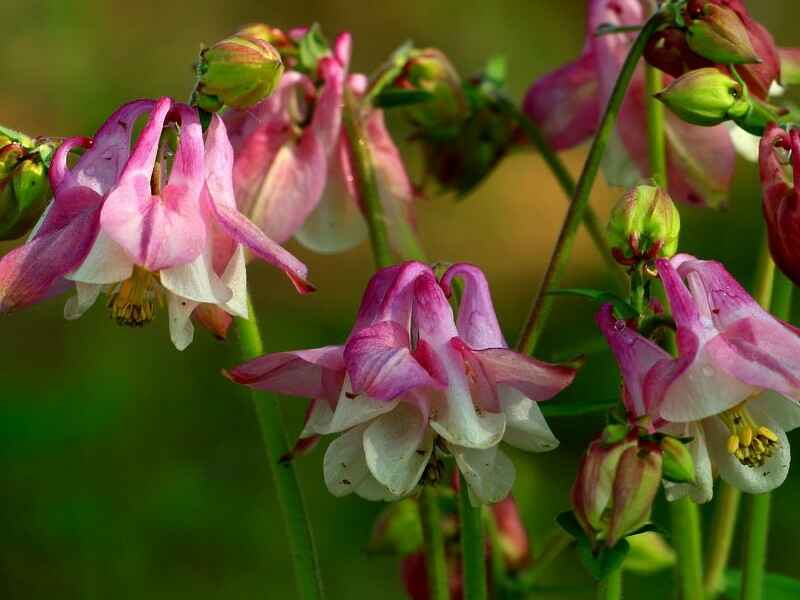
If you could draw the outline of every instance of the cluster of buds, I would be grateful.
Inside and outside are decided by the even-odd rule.
[[[19,238],[28,232],[38,220],[44,211],[52,195],[50,189],[45,158],[52,153],[52,145],[47,144],[40,146],[34,141],[22,136],[11,137],[0,132],[0,240],[10,240]]]
[[[582,460],[577,478],[573,486],[571,496],[574,514],[595,549],[602,547],[611,548],[626,536],[636,533],[649,521],[653,501],[663,478],[674,483],[692,482],[694,478],[694,465],[689,451],[680,440],[661,434],[652,435],[646,427],[611,424],[590,444]]]
[[[216,112],[225,106],[241,109],[246,109],[252,107],[271,94],[278,84],[283,73],[284,68],[280,52],[268,42],[272,37],[269,32],[254,28],[247,28],[203,50],[197,65],[197,83],[194,101],[200,108],[208,112]]]
[[[680,214],[666,191],[658,187],[646,185],[642,185],[628,191],[613,208],[606,235],[614,257],[621,264],[628,266],[651,261],[657,258],[673,256],[677,252],[680,228]]]

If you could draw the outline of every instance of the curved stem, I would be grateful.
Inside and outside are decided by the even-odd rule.
[[[306,512],[304,499],[291,461],[282,463],[279,458],[289,452],[280,409],[276,398],[258,391],[253,391],[252,397],[269,464],[273,477],[290,549],[299,598],[303,600],[320,600],[324,598],[321,574],[309,521]],[[242,353],[247,360],[262,355],[264,348],[251,300],[248,296],[249,320],[236,319]]]
[[[677,572],[681,594],[681,600],[704,600],[702,572],[702,553],[700,537],[700,524],[698,506],[688,497],[684,497],[670,503],[672,532],[672,541],[677,553]]]
[[[721,592],[724,582],[724,572],[729,559],[741,496],[741,492],[729,484],[723,481],[720,486],[715,506],[705,571],[704,586],[706,600],[712,600]]]
[[[436,487],[432,485],[423,485],[419,499],[419,510],[423,531],[429,594],[430,600],[449,600],[449,593],[448,578],[443,531]]]
[[[576,185],[575,180],[557,153],[552,149],[537,125],[517,108],[513,103],[504,98],[498,98],[498,106],[516,121],[532,144],[538,151],[554,176],[562,190],[568,199],[574,198]],[[587,204],[583,218],[583,223],[598,252],[603,259],[613,276],[620,284],[624,284],[624,275],[612,255],[600,220],[593,208]]]
[[[354,161],[358,186],[363,204],[373,255],[378,269],[389,266],[394,262],[388,235],[387,223],[382,204],[369,145],[358,114],[359,107],[351,91],[345,88],[344,103],[342,119]]]
[[[486,568],[485,563],[485,549],[483,540],[481,511],[480,507],[474,507],[470,501],[468,485],[462,474],[459,474],[460,480],[459,501],[460,531],[462,551],[464,594],[464,600],[486,600],[487,596]]]
[[[580,223],[583,217],[593,185],[599,170],[601,162],[627,90],[647,41],[662,23],[663,15],[657,12],[647,22],[637,37],[623,65],[607,105],[579,180],[546,272],[517,344],[518,350],[527,354],[533,351],[540,337],[547,318],[552,307],[553,297],[549,292],[558,285],[571,253],[571,249]]]
[[[654,95],[662,90],[663,82],[662,71],[647,64],[646,71],[646,84],[647,96],[646,103],[648,138],[648,154],[651,171],[651,176],[658,187],[667,188],[667,165],[664,121],[665,117],[665,108],[663,104],[655,99]]]
[[[622,596],[622,568],[617,568],[608,575],[607,578],[598,583],[598,592],[597,596],[598,600],[621,600]]]

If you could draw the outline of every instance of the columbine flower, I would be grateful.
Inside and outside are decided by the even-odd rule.
[[[365,75],[347,73],[351,54],[351,36],[345,32],[336,39],[332,52],[318,61],[316,78],[292,69],[285,74],[276,92],[254,108],[246,111],[229,111],[224,115],[235,151],[234,181],[240,209],[271,237],[282,244],[294,236],[304,245],[318,252],[338,252],[355,246],[367,237],[367,229],[363,216],[349,147],[342,124],[342,108],[346,85],[357,98],[364,93],[367,83]],[[368,108],[359,115],[369,143],[384,208],[389,219],[408,219],[413,196],[413,190],[399,153],[384,123],[382,111]]]
[[[727,482],[748,493],[762,493],[778,487],[788,474],[790,451],[785,432],[800,425],[800,409],[796,402],[800,395],[800,338],[796,332],[764,311],[718,262],[699,260],[687,255],[678,255],[671,261],[659,260],[657,264],[677,327],[678,357],[674,359],[656,345],[613,317],[611,306],[604,307],[597,319],[620,366],[624,380],[626,405],[632,418],[650,415],[654,428],[676,436],[693,438],[689,445],[695,467],[695,484],[667,484],[668,499],[676,499],[688,493],[697,502],[707,502],[712,496],[712,474],[715,470]]]
[[[354,492],[368,499],[389,499],[405,495],[414,489],[434,457],[428,477],[435,477],[439,451],[451,452],[477,500],[493,503],[507,496],[514,479],[514,465],[497,447],[501,440],[526,450],[543,451],[555,448],[557,444],[535,402],[548,399],[567,386],[575,375],[572,369],[545,364],[509,350],[499,329],[485,278],[475,266],[453,265],[439,285],[431,269],[420,263],[412,262],[379,271],[369,283],[354,327],[345,345],[267,355],[230,370],[232,380],[257,388],[312,399],[302,437],[306,446],[319,434],[343,433],[329,445],[324,462],[324,477],[330,492],[339,497]],[[445,294],[455,277],[464,277],[466,286],[456,320]]]
[[[184,349],[192,341],[193,331],[190,316],[195,308],[208,304],[245,319],[247,315],[244,247],[284,271],[301,292],[310,291],[305,266],[267,237],[236,210],[232,182],[232,151],[221,119],[213,116],[205,142],[197,114],[188,106],[165,98],[156,101],[142,100],[126,104],[109,118],[93,139],[71,137],[62,144],[54,156],[50,176],[55,199],[27,243],[0,259],[0,313],[35,303],[74,284],[76,293],[65,305],[65,318],[78,318],[94,303],[101,291],[107,292],[112,316],[123,325],[140,326],[152,320],[159,305],[168,304],[171,337],[177,349]],[[167,160],[165,127],[167,123],[179,123],[179,139],[173,160]],[[142,132],[131,150],[134,123],[148,111],[150,115]],[[80,146],[87,150],[72,169],[67,166],[68,153]]]
[[[640,25],[646,16],[639,0],[590,0],[587,37],[583,53],[577,61],[538,79],[528,91],[523,109],[540,126],[551,145],[558,150],[570,148],[590,138],[596,130],[604,107],[620,71],[633,39],[632,34],[624,33],[596,36],[595,32],[602,23],[617,26]],[[673,198],[694,204],[703,204],[715,207],[724,203],[733,177],[735,154],[727,129],[723,126],[701,128],[687,124],[672,115],[667,115],[669,191]],[[633,79],[621,111],[616,130],[617,139],[612,139],[604,168],[607,178],[611,184],[631,187],[648,175],[644,73],[640,67]]]
[[[800,284],[800,130],[796,129],[788,132],[775,125],[770,125],[766,130],[759,149],[760,172],[763,192],[763,210],[767,227],[770,250],[777,266],[796,284]],[[791,165],[786,165],[787,152],[791,153]],[[787,168],[792,170],[792,179],[786,177]]]

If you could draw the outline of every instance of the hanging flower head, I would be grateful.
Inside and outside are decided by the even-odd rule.
[[[330,50],[316,28],[295,30],[277,37],[276,29],[269,29],[269,36],[283,54],[288,69],[275,93],[252,109],[228,111],[224,116],[235,152],[234,182],[239,206],[267,235],[282,244],[294,236],[304,245],[318,252],[337,252],[351,248],[367,238],[367,230],[361,207],[349,145],[342,124],[342,109],[346,94],[359,98],[366,92],[367,78],[360,74],[348,74],[351,51],[350,33],[339,34]],[[362,121],[372,156],[385,212],[389,219],[410,219],[413,190],[399,153],[384,123],[382,111],[363,106],[354,117]],[[315,51],[299,52],[300,47]]]
[[[691,484],[667,484],[668,498],[673,499],[689,494],[698,502],[708,501],[712,495],[712,478],[715,471],[730,484],[748,493],[762,493],[780,486],[789,471],[790,453],[786,432],[800,425],[800,360],[800,337],[797,332],[764,311],[719,263],[680,254],[670,261],[661,259],[657,264],[677,328],[678,357],[673,359],[662,349],[614,317],[610,306],[604,307],[597,320],[620,366],[625,386],[624,398],[631,418],[649,416],[654,429],[692,440],[689,445],[695,467],[695,482]]]
[[[312,399],[302,437],[304,447],[320,434],[341,433],[326,451],[324,466],[326,485],[337,497],[354,492],[368,499],[390,499],[412,492],[423,476],[436,477],[439,457],[443,451],[452,454],[476,498],[483,502],[496,502],[506,496],[514,480],[513,463],[497,448],[500,440],[528,451],[548,451],[558,445],[535,402],[548,399],[567,386],[575,375],[572,369],[545,364],[509,350],[497,323],[486,280],[478,268],[464,264],[454,265],[438,283],[430,268],[420,263],[411,262],[379,271],[369,283],[353,329],[345,345],[267,355],[230,370],[232,380],[253,387]],[[457,317],[453,315],[447,296],[454,278],[463,278],[466,285]]]
[[[196,308],[210,304],[236,316],[247,317],[244,247],[284,271],[300,292],[310,291],[305,266],[262,233],[236,210],[232,182],[232,151],[222,121],[213,115],[205,140],[197,114],[191,107],[164,97],[158,101],[140,100],[124,105],[109,118],[94,138],[68,138],[54,155],[50,174],[54,200],[27,243],[0,259],[0,311],[6,312],[33,304],[74,285],[76,294],[65,306],[65,318],[78,318],[94,303],[101,291],[106,293],[112,317],[122,325],[141,326],[153,319],[160,304],[168,304],[171,337],[177,348],[183,349],[192,341],[193,331],[190,317]],[[146,112],[150,114],[139,137],[131,149],[134,125]],[[71,170],[67,165],[68,153],[80,146],[86,150]],[[171,124],[177,125],[178,139],[173,156],[170,150]]]

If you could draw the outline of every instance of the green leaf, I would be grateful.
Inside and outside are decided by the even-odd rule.
[[[299,42],[298,46],[299,62],[298,69],[303,72],[307,73],[316,74],[319,59],[330,54],[330,48],[327,41],[322,33],[318,23],[314,23]]]
[[[595,580],[599,581],[604,579],[612,572],[620,568],[630,549],[629,543],[624,539],[620,540],[616,545],[610,548],[603,548],[597,552],[593,552],[591,545],[588,539],[585,538],[578,541],[578,554],[582,562]]]
[[[554,295],[574,296],[586,298],[603,303],[612,303],[617,317],[625,320],[635,318],[639,316],[638,312],[626,301],[614,294],[606,291],[586,288],[567,288],[563,289],[553,290],[547,293]]]
[[[394,50],[386,62],[378,69],[378,73],[370,84],[364,99],[366,103],[373,103],[376,97],[382,93],[386,88],[392,85],[394,81],[403,71],[407,62],[411,56],[415,49],[412,41],[406,41]]]
[[[602,413],[616,406],[619,400],[615,398],[603,398],[599,399],[591,399],[572,402],[548,402],[540,403],[539,407],[546,418],[559,417],[569,417],[593,414]]]
[[[374,106],[381,108],[393,108],[412,105],[425,102],[435,97],[432,93],[422,90],[386,88],[373,99]]]
[[[16,142],[29,149],[33,144],[33,139],[21,132],[0,125],[0,134],[8,138],[14,142]]]
[[[763,598],[771,600],[795,600],[800,597],[800,581],[782,574],[772,573],[766,573],[764,581]],[[739,598],[741,593],[742,579],[742,574],[740,570],[736,569],[727,569],[725,576],[725,595],[734,598]]]

